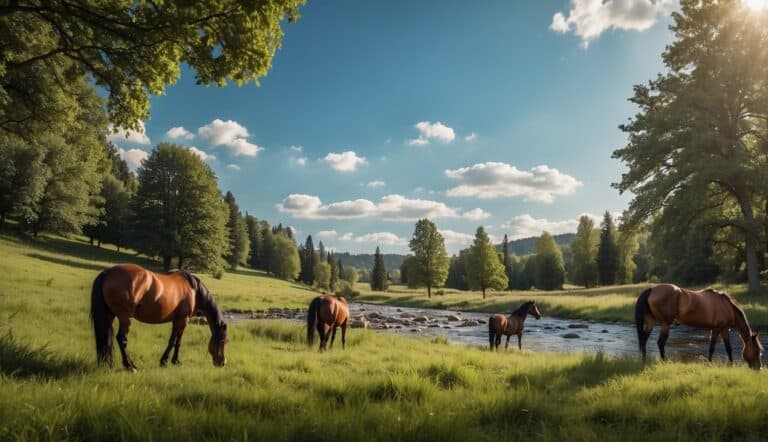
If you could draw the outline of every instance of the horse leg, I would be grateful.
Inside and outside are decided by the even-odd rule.
[[[730,363],[733,363],[732,349],[730,340],[730,336],[729,329],[726,328],[720,331],[721,336],[726,349],[726,350],[729,360]]]
[[[495,337],[495,348],[498,352],[498,348],[500,344],[501,340],[501,334],[497,334]]]
[[[655,321],[651,315],[646,315],[645,320],[645,325],[643,331],[643,333],[639,335],[639,345],[643,361],[645,361],[646,357],[646,348],[648,339],[650,336],[655,325]]]
[[[346,321],[342,324],[341,329],[342,348],[344,351],[345,347],[346,338],[347,322],[349,321]]]
[[[135,372],[137,368],[128,355],[127,350],[127,335],[129,331],[130,325],[130,318],[119,318],[119,330],[117,336],[116,336],[121,353],[122,357],[122,361],[125,368],[130,371]]]
[[[670,325],[664,322],[661,327],[660,334],[657,342],[662,360],[666,360],[665,349],[665,345],[668,338],[670,329]]]
[[[495,336],[494,332],[490,331],[489,332],[489,343],[490,351],[492,351],[494,350],[494,346]]]
[[[161,357],[160,362],[160,367],[166,367],[169,355],[172,348],[175,344],[177,339],[178,333],[177,329],[174,324],[172,328],[172,332],[170,337],[166,348]]]
[[[320,339],[319,350],[321,353],[324,349],[324,345],[326,337],[325,331],[326,329],[324,324],[318,321],[316,328]]]
[[[507,351],[511,335],[507,335],[505,346],[505,351]]]
[[[712,361],[712,357],[715,349],[717,338],[719,334],[719,331],[715,329],[711,329],[710,333],[709,354],[708,359],[710,363]]]
[[[179,351],[182,339],[182,336],[185,329],[186,323],[186,318],[184,322],[179,328],[176,341],[174,345],[174,353],[172,359],[172,363],[175,365],[181,365],[181,362],[179,358]]]
[[[518,341],[519,350],[522,350],[521,340],[522,338],[522,332],[517,333]]]
[[[336,325],[332,325],[331,327],[332,331],[331,333],[330,344],[329,348],[332,349],[334,344],[337,327]]]

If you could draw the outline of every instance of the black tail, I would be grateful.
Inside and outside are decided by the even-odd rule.
[[[112,367],[113,353],[113,330],[112,325],[114,316],[109,310],[102,294],[102,288],[104,279],[107,273],[103,270],[96,278],[93,284],[91,296],[91,319],[94,330],[96,343],[97,359],[98,362]]]
[[[494,348],[495,336],[495,332],[493,322],[493,317],[489,317],[488,323],[489,333],[489,339],[490,349],[493,350]]]
[[[648,288],[641,293],[636,302],[635,313],[635,322],[637,330],[639,346],[643,359],[646,357],[646,344],[651,332],[645,331],[645,317],[649,310],[649,306],[648,299],[652,288]]]
[[[321,298],[316,296],[311,302],[307,314],[307,343],[310,348],[314,342],[315,331],[317,322],[317,317],[319,306],[321,302]]]

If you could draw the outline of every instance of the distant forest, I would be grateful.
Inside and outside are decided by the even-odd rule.
[[[373,264],[373,254],[352,254],[345,252],[343,253],[335,253],[334,257],[339,258],[344,266],[352,266],[361,269],[371,269]],[[521,256],[535,253],[537,237],[530,237],[526,238],[509,241],[510,253]],[[383,254],[385,265],[389,271],[399,268],[406,256],[401,254]],[[570,246],[575,236],[573,232],[564,234],[554,235],[555,242],[562,248]],[[496,245],[497,249],[501,252],[501,245]]]

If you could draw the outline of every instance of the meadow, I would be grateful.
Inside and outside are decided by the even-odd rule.
[[[110,249],[95,249],[81,241],[57,238],[25,239],[0,235],[0,433],[0,440],[383,440],[620,440],[720,439],[760,440],[768,429],[768,374],[750,371],[742,363],[736,367],[700,362],[641,363],[633,358],[613,358],[598,354],[557,354],[513,351],[495,354],[482,349],[448,344],[441,339],[408,338],[355,329],[350,331],[347,346],[322,354],[306,349],[303,326],[285,321],[239,321],[231,324],[227,367],[214,368],[206,351],[208,327],[189,325],[181,351],[182,367],[159,368],[158,361],[171,327],[135,324],[129,336],[129,349],[140,370],[137,374],[97,366],[88,315],[90,284],[97,271],[113,263],[133,260],[153,267],[153,263]],[[304,306],[315,292],[247,270],[226,274],[222,280],[205,279],[225,310]],[[459,297],[452,294],[434,297],[432,302]]]

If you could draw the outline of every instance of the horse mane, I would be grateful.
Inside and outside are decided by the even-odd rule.
[[[210,292],[203,282],[196,276],[184,269],[174,269],[168,273],[179,273],[183,275],[190,285],[195,291],[195,303],[198,309],[204,313],[210,325],[220,324],[223,320],[223,315],[220,309],[214,300]]]
[[[746,330],[751,333],[752,330],[749,324],[744,311],[740,304],[729,294],[725,292],[717,290],[711,287],[705,290],[721,296],[726,299],[733,309],[737,327],[742,330]]]
[[[515,316],[522,317],[526,316],[531,304],[533,304],[533,301],[526,301],[525,303],[521,305],[518,309],[512,312],[511,315]]]

